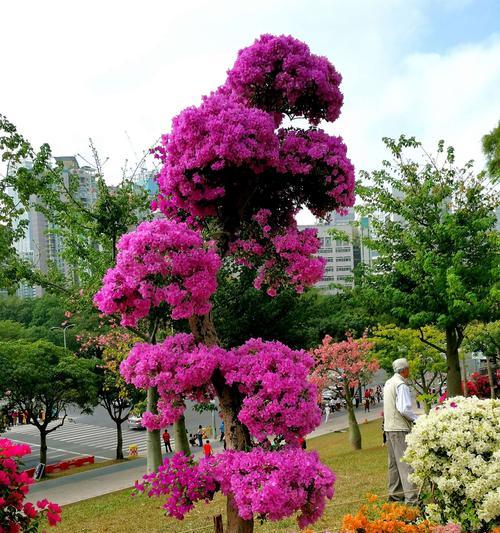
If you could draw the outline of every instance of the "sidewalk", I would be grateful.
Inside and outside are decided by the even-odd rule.
[[[33,502],[45,498],[61,505],[65,505],[124,489],[132,487],[136,480],[141,480],[146,470],[146,458],[142,457],[133,461],[108,466],[52,480],[38,482],[31,486],[27,500]],[[348,425],[347,411],[343,411],[332,414],[327,424],[323,423],[307,437],[309,438],[347,429]],[[357,421],[361,424],[366,420],[380,419],[383,408],[382,404],[378,404],[368,413],[364,414],[364,409],[360,407],[356,411]],[[222,444],[217,441],[211,443],[215,451],[222,449]],[[200,457],[202,453],[200,448],[196,448],[194,452],[195,457]]]

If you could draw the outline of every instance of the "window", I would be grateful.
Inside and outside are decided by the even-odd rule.
[[[335,258],[336,262],[349,262],[351,261],[351,257],[349,256],[340,256]]]
[[[349,246],[344,246],[340,247],[336,247],[336,252],[339,253],[349,252],[351,251],[351,247]]]
[[[330,247],[331,248],[320,248],[319,252],[320,254],[323,253],[332,253],[333,251],[334,250]]]
[[[332,257],[327,257],[325,258],[327,263],[329,263],[334,262],[334,258]]]
[[[337,266],[336,269],[338,271],[350,271],[351,269],[351,267],[347,266]]]
[[[324,276],[322,280],[325,281],[334,281],[334,276]]]
[[[349,245],[349,242],[347,241],[340,240],[336,240],[336,245],[339,246],[345,246]]]
[[[335,267],[331,266],[328,266],[325,268],[325,272],[331,272],[335,270]]]
[[[327,246],[332,246],[332,241],[331,237],[325,237],[324,240],[324,245]]]
[[[339,280],[352,280],[352,276],[350,275],[338,275],[337,278]]]

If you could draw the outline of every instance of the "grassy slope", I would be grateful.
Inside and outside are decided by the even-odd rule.
[[[149,533],[164,532],[189,532],[200,528],[200,533],[211,531],[212,516],[221,512],[225,508],[224,498],[218,497],[208,505],[201,503],[181,522],[164,517],[161,509],[162,501],[155,498],[150,499],[144,496],[131,497],[128,489],[63,507],[63,521],[57,528],[58,532],[85,533],[132,533],[145,531]],[[322,531],[326,529],[336,530],[344,514],[355,511],[367,492],[381,494],[385,493],[387,465],[386,450],[383,446],[379,421],[361,425],[364,449],[359,451],[350,451],[346,433],[329,434],[308,441],[308,449],[315,449],[319,452],[323,462],[335,472],[337,477],[334,499],[328,504],[323,517],[314,526],[315,531]],[[278,522],[256,524],[255,531],[265,533],[298,531],[294,518]]]

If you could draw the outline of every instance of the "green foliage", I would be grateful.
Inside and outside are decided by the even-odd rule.
[[[481,351],[486,357],[493,358],[500,357],[500,321],[496,321],[494,322],[486,323],[476,322],[469,325],[465,332],[464,349],[470,352],[477,352]]]
[[[482,138],[482,144],[483,152],[486,156],[487,168],[487,172],[495,182],[500,178],[500,120],[496,127]]]
[[[219,287],[214,299],[214,320],[219,337],[223,346],[230,347],[241,345],[250,337],[260,337],[267,340],[278,340],[294,348],[311,348],[317,346],[327,334],[338,341],[344,339],[347,330],[359,337],[366,328],[377,323],[380,315],[373,309],[365,309],[363,300],[353,291],[335,295],[324,295],[314,289],[306,290],[303,294],[299,295],[292,291],[284,291],[273,299],[252,286],[252,277],[249,272],[225,265],[219,277]]]
[[[46,424],[57,419],[59,414],[65,414],[66,408],[70,405],[74,405],[86,410],[90,409],[96,402],[97,386],[96,377],[93,371],[95,364],[94,360],[79,359],[68,351],[47,341],[39,341],[32,343],[21,340],[0,343],[0,366],[2,370],[0,378],[0,397],[6,399],[22,411],[27,410],[30,415],[31,424],[42,408],[46,414]]]
[[[415,389],[420,399],[428,407],[436,400],[435,395],[431,394],[432,387],[438,390],[445,380],[447,365],[443,347],[440,353],[436,348],[444,345],[445,340],[443,332],[432,326],[424,326],[421,331],[407,328],[399,328],[392,324],[384,326],[378,326],[373,330],[371,340],[374,344],[374,351],[382,367],[389,374],[393,373],[392,364],[395,359],[406,357],[410,365],[410,383]]]
[[[374,237],[364,239],[367,246],[380,253],[364,284],[385,297],[376,300],[399,321],[415,329],[433,323],[446,332],[446,351],[449,365],[448,380],[449,390],[460,392],[460,378],[458,364],[458,351],[467,324],[476,319],[490,320],[498,312],[499,246],[498,234],[494,229],[498,199],[488,192],[484,174],[475,175],[470,162],[460,169],[454,165],[454,150],[450,147],[445,150],[443,141],[439,143],[437,157],[430,157],[415,139],[401,136],[399,140],[383,139],[393,159],[383,162],[383,168],[372,173],[362,172],[363,182],[358,191],[365,204],[359,209],[371,218]]]
[[[150,214],[147,192],[135,185],[131,179],[125,178],[115,187],[108,186],[103,178],[97,153],[92,145],[97,169],[98,201],[92,206],[85,205],[78,197],[79,178],[64,167],[61,161],[54,164],[50,145],[44,144],[37,152],[6,118],[0,115],[0,150],[3,162],[7,163],[8,171],[0,186],[0,206],[3,223],[0,227],[0,255],[2,259],[0,281],[0,287],[15,288],[20,281],[42,286],[51,292],[75,297],[76,290],[83,286],[85,294],[93,294],[98,287],[106,270],[113,265],[116,253],[116,244],[120,236]],[[16,256],[13,243],[24,234],[26,222],[19,225],[19,217],[32,209],[43,213],[51,226],[50,232],[61,236],[64,244],[62,256],[71,273],[67,279],[55,271],[46,273],[37,270],[27,262]],[[15,203],[7,192],[8,187],[16,192],[20,202]],[[24,160],[31,161],[30,169],[23,165]]]

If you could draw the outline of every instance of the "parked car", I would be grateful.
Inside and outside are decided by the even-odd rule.
[[[142,418],[143,417],[134,415],[129,417],[127,421],[129,429],[135,429],[139,430],[146,429],[142,424]]]

